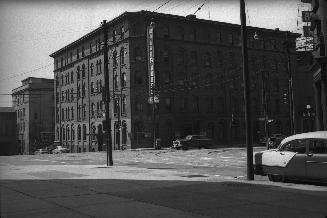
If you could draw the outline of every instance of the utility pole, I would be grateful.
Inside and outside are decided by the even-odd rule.
[[[244,92],[245,108],[245,116],[246,132],[246,136],[247,158],[247,178],[248,180],[252,180],[254,179],[253,158],[253,149],[251,141],[252,141],[251,135],[252,137],[251,130],[251,122],[250,103],[249,82],[248,61],[247,39],[246,18],[245,8],[245,4],[244,0],[240,0],[240,11],[241,27],[242,45],[243,67]]]
[[[293,93],[293,82],[291,65],[290,50],[292,43],[289,39],[289,33],[287,30],[286,35],[286,39],[284,43],[285,49],[286,49],[287,61],[288,80],[289,99],[289,111],[290,129],[290,135],[295,134],[294,121],[294,112]]]
[[[265,138],[268,139],[268,113],[267,96],[267,79],[265,71],[262,71],[262,101],[264,108],[264,118]]]
[[[106,140],[107,162],[107,166],[113,166],[112,151],[111,129],[111,122],[109,110],[110,98],[109,82],[108,61],[108,48],[107,43],[108,39],[106,23],[106,20],[103,20],[102,25],[104,37],[104,46],[103,50],[104,54],[104,69],[105,95],[105,125],[104,125],[106,133]]]

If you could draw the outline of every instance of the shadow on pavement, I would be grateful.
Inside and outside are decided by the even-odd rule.
[[[1,180],[1,217],[124,217],[174,217],[178,218],[201,217],[306,217],[325,217],[327,213],[327,192],[320,192],[289,189],[280,187],[236,182],[206,182],[129,180],[101,180],[59,179],[57,180]]]

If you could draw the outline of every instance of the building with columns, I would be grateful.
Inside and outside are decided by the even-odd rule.
[[[327,72],[326,68],[327,62],[327,49],[326,45],[327,41],[327,0],[312,0],[313,16],[312,14],[311,30],[313,33],[314,45],[313,54],[315,61],[311,69],[313,76],[313,82],[315,97],[315,128],[317,131],[322,130],[327,130]]]
[[[125,145],[132,148],[153,146],[153,138],[160,138],[162,146],[171,146],[172,140],[190,134],[204,134],[213,138],[218,144],[238,144],[244,142],[245,132],[243,98],[243,88],[240,25],[200,19],[192,15],[186,17],[146,11],[138,12],[126,12],[107,23],[108,37],[108,72],[109,76],[111,131],[114,147]],[[75,152],[103,150],[103,124],[105,104],[102,93],[104,85],[103,28],[98,28],[50,55],[54,60],[56,128],[55,140]],[[286,53],[283,44],[286,40],[293,46],[290,51],[290,70],[294,73],[296,64],[295,39],[299,35],[278,30],[248,27],[248,39],[252,110],[254,123],[253,140],[258,141],[268,130],[269,134],[276,133],[289,134],[290,121],[287,102],[283,103],[283,95],[288,89],[288,73]],[[261,37],[254,40],[255,33]]]

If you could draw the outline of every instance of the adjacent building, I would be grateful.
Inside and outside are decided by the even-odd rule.
[[[192,15],[186,17],[145,11],[126,12],[107,23],[108,47],[108,71],[109,76],[111,132],[114,146],[125,145],[133,148],[153,146],[153,138],[160,138],[162,146],[171,146],[172,140],[190,134],[205,134],[221,144],[236,144],[244,142],[245,132],[240,25],[200,19]],[[69,148],[74,152],[102,150],[103,141],[104,99],[102,94],[104,82],[103,27],[100,27],[50,55],[54,60],[55,96],[55,138],[57,142]],[[288,89],[290,71],[294,75],[296,67],[295,39],[299,35],[274,29],[276,30],[248,27],[248,41],[251,88],[251,105],[253,117],[253,140],[258,141],[266,132],[290,134],[290,122],[288,102],[283,102],[283,95]],[[283,45],[286,41],[290,42],[290,60],[287,62],[287,53]]]
[[[313,81],[315,96],[315,117],[316,125],[315,123],[316,130],[327,130],[327,74],[326,70],[327,58],[327,49],[326,45],[327,41],[327,0],[312,0],[313,15],[312,16],[311,29],[313,32],[314,45],[313,54],[315,61],[313,66],[311,70],[313,74]]]
[[[0,107],[0,155],[14,155],[19,153],[19,150],[17,140],[16,117],[16,113],[13,107]]]
[[[25,154],[32,154],[36,149],[51,145],[54,140],[54,125],[55,127],[54,118],[55,117],[54,110],[54,80],[42,78],[28,77],[22,81],[22,85],[12,90],[13,105],[16,112],[17,120],[17,138],[20,148],[20,153]]]

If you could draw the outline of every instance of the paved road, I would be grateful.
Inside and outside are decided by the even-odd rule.
[[[1,217],[323,217],[327,216],[327,187],[318,185],[283,183],[274,183],[267,181],[266,177],[256,177],[254,181],[245,181],[246,163],[245,149],[226,149],[177,151],[174,150],[114,151],[114,167],[105,167],[105,152],[52,155],[31,155],[0,157]],[[254,148],[257,152],[263,148]]]

